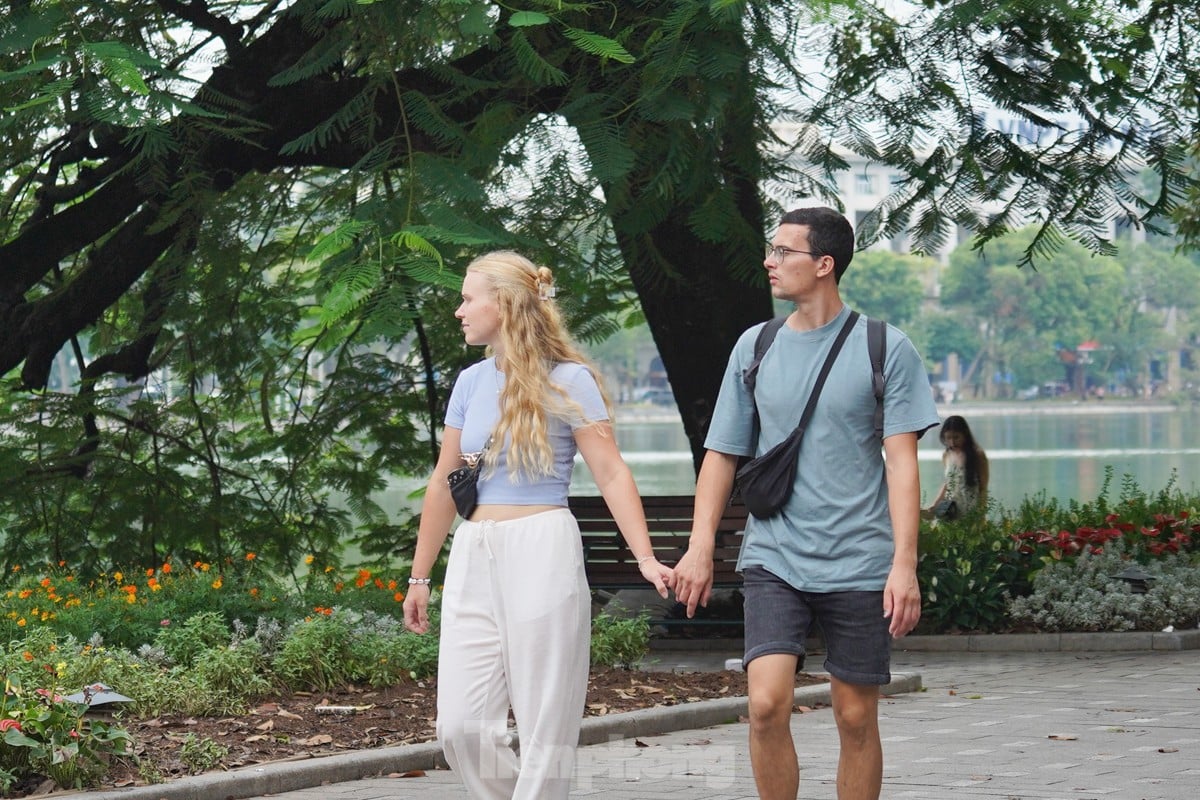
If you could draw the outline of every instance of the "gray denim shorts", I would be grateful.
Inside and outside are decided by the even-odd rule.
[[[824,669],[842,681],[858,685],[882,685],[890,682],[891,637],[889,631],[890,621],[883,617],[883,593],[879,591],[855,591],[820,593],[799,591],[764,568],[754,566],[744,569],[745,665],[763,654],[796,654],[799,666],[803,665],[806,638],[816,630],[821,633],[827,652]]]

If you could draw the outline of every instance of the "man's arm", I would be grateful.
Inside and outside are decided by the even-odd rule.
[[[716,531],[732,492],[738,456],[707,450],[697,479],[692,530],[687,551],[675,567],[675,589],[677,601],[687,605],[687,618],[693,617],[698,606],[706,606],[711,594],[714,550]]]
[[[892,620],[889,629],[893,638],[899,638],[910,632],[920,620],[921,596],[916,573],[920,507],[920,486],[917,453],[917,434],[903,433],[887,437],[883,443],[886,459],[886,475],[889,507],[894,539],[893,563],[884,589],[883,608],[884,616]]]

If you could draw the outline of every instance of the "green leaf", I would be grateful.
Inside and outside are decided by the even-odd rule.
[[[565,31],[568,39],[580,49],[592,55],[611,59],[622,63],[631,64],[636,61],[635,57],[631,54],[618,42],[606,36],[568,26]]]
[[[493,32],[493,22],[489,16],[487,7],[483,5],[472,5],[463,15],[458,24],[460,33],[467,37],[487,36]]]
[[[364,230],[370,227],[371,223],[359,220],[350,220],[340,225],[332,231],[320,238],[310,251],[307,257],[309,261],[320,262],[348,248],[360,234]]]
[[[392,237],[392,243],[398,247],[410,250],[429,256],[437,262],[439,269],[443,268],[444,264],[440,253],[430,241],[410,230],[403,230]]]
[[[144,96],[150,94],[150,90],[144,80],[137,63],[157,65],[155,61],[145,54],[134,50],[119,42],[97,42],[85,44],[82,49],[100,63],[102,74],[123,90]]]
[[[552,20],[549,17],[539,12],[529,11],[520,11],[513,14],[509,19],[510,26],[515,27],[529,27],[547,24]]]

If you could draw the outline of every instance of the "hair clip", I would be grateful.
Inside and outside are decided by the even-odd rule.
[[[539,283],[538,285],[539,299],[543,301],[553,299],[556,295],[556,287],[549,283]]]

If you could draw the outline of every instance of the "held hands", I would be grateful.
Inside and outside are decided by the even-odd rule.
[[[674,588],[677,601],[686,605],[686,614],[689,619],[693,617],[698,606],[707,606],[712,587],[713,563],[711,551],[701,552],[690,546],[687,551],[677,564],[674,571]]]
[[[672,568],[662,564],[655,557],[651,556],[640,561],[638,565],[642,577],[654,586],[659,595],[664,598],[668,598],[668,591],[675,583],[675,573]]]
[[[428,611],[428,606],[431,590],[429,584],[411,584],[405,597],[403,605],[405,628],[414,633],[423,634],[429,630]]]

